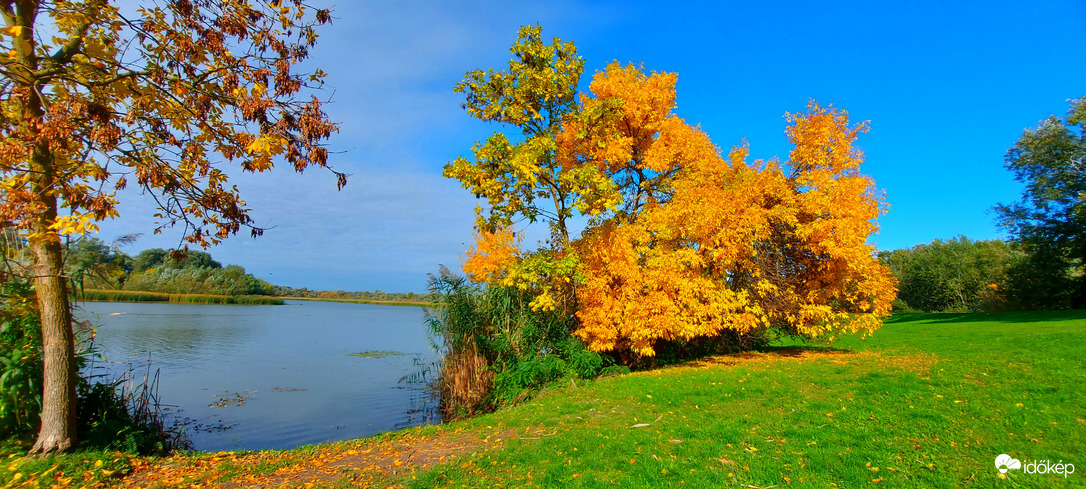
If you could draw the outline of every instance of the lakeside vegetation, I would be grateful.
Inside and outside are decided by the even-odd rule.
[[[74,414],[75,427],[82,442],[81,449],[88,453],[122,450],[134,454],[165,454],[187,445],[182,436],[164,423],[156,398],[158,377],[148,370],[139,382],[131,371],[118,377],[106,376],[92,368],[84,370],[96,354],[92,338],[79,337],[73,367],[82,372],[73,389],[79,400],[78,410]],[[41,423],[43,363],[43,351],[40,315],[34,307],[34,291],[28,282],[11,278],[0,283],[0,412],[0,451],[7,453],[26,453]],[[11,482],[20,482],[15,477]]]
[[[288,485],[441,487],[492,486],[591,487],[620,484],[624,487],[758,487],[795,485],[801,487],[948,487],[1006,484],[1010,487],[1065,487],[1086,481],[1080,468],[1068,477],[1025,474],[1020,470],[1001,475],[990,466],[999,453],[1012,453],[1023,461],[1045,459],[1075,463],[1086,448],[1084,413],[1086,392],[1072,388],[1086,373],[1086,311],[907,314],[892,317],[882,329],[866,339],[846,337],[830,347],[785,341],[758,351],[709,357],[670,367],[573,383],[568,378],[549,383],[535,398],[516,406],[462,421],[383,434],[371,438],[279,451],[177,454],[171,457],[135,457],[113,453],[76,454],[45,459],[15,457],[0,467],[0,478],[11,480],[18,472],[29,487],[45,487],[72,478],[90,486],[145,485],[186,488],[192,484]]]
[[[206,252],[190,250],[169,250],[158,248],[145,249],[133,256],[124,253],[119,247],[136,241],[136,236],[122,238],[111,245],[92,237],[81,238],[69,244],[66,256],[66,265],[71,276],[76,278],[78,289],[107,290],[172,294],[219,296],[273,296],[275,291],[275,286],[246,272],[243,267],[236,265],[223,265]]]
[[[375,304],[399,304],[422,305],[434,304],[440,301],[439,297],[432,293],[422,294],[411,292],[386,292],[379,290],[372,291],[318,290],[312,290],[304,287],[298,288],[283,286],[275,286],[274,295],[285,298],[319,300],[335,302],[349,302]]]
[[[165,302],[185,304],[227,304],[250,305],[282,305],[284,302],[282,298],[263,296],[239,296],[200,294],[173,294],[154,292],[123,290],[85,289],[76,294],[79,300],[105,302]]]
[[[282,299],[289,300],[300,300],[309,301],[332,302],[366,304],[415,307],[440,307],[440,303],[427,301],[387,300],[351,299],[346,299],[326,297],[309,297],[281,296]]]

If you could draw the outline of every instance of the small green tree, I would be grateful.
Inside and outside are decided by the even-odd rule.
[[[152,248],[141,251],[133,259],[133,272],[141,272],[154,267],[160,266],[165,258],[168,256],[168,250],[157,248]]]
[[[553,234],[563,246],[568,240],[567,219],[573,216],[575,190],[584,183],[578,182],[562,169],[555,157],[556,145],[555,138],[567,116],[576,110],[577,86],[585,64],[573,44],[556,39],[545,45],[540,26],[525,26],[520,29],[518,39],[511,49],[513,55],[508,71],[470,70],[453,91],[465,95],[464,109],[474,118],[518,129],[520,133],[511,137],[500,130],[472,148],[474,159],[458,158],[444,167],[444,176],[459,180],[464,187],[488,202],[488,214],[480,223],[489,232],[509,226],[516,219],[525,218],[533,222],[541,218],[550,222]]]

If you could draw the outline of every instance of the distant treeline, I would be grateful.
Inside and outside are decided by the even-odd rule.
[[[894,304],[897,311],[963,312],[1008,309],[1008,271],[1022,259],[1022,254],[1005,242],[997,240],[976,241],[960,236],[950,240],[939,240],[905,249],[881,252],[879,256],[882,262],[887,265],[898,280],[898,297]]]
[[[80,300],[91,301],[124,302],[166,302],[188,304],[229,304],[252,305],[280,305],[284,303],[282,299],[274,297],[241,295],[237,296],[198,294],[170,294],[154,292],[123,290],[84,289],[76,295]]]
[[[370,291],[350,291],[338,290],[334,291],[318,290],[311,290],[307,288],[296,288],[284,286],[274,286],[273,295],[281,297],[291,297],[323,299],[357,300],[387,302],[435,302],[436,298],[434,294],[421,294],[412,292],[402,293],[398,292]]]
[[[198,251],[180,252],[158,248],[144,250],[133,256],[120,251],[115,243],[111,246],[96,238],[84,238],[69,244],[66,264],[70,275],[76,279],[81,289],[105,289],[152,292],[167,294],[197,294],[221,296],[268,296],[274,293],[275,286],[246,272],[243,267],[235,265],[223,265],[206,252]]]
[[[168,295],[183,294],[205,296],[191,299],[195,302],[230,303],[248,303],[208,297],[268,296],[388,302],[434,302],[433,294],[403,293],[392,293],[380,291],[326,291],[275,285],[247,273],[243,267],[236,265],[224,265],[204,251],[179,251],[154,248],[144,250],[132,256],[118,249],[135,238],[122,238],[110,245],[97,238],[82,238],[69,244],[66,264],[70,276],[75,278],[78,288],[91,292],[86,296],[92,300],[170,300],[176,302],[181,299],[162,299]],[[152,292],[160,295],[107,294],[106,291],[133,291]]]
[[[1082,301],[1076,301],[1076,281],[1080,281],[1083,275],[1082,266],[1077,260],[1068,264],[1045,257],[1021,242],[1007,242],[1000,240],[971,240],[963,235],[949,240],[937,240],[905,249],[880,252],[879,259],[887,265],[898,280],[898,297],[894,304],[896,311],[965,312],[1008,310],[1041,310],[1064,309],[1083,306]]]

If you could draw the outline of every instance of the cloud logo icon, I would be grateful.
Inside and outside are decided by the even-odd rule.
[[[1021,462],[1006,454],[1001,454],[995,458],[995,465],[1000,473],[1005,473],[1009,470],[1017,470],[1021,469]]]

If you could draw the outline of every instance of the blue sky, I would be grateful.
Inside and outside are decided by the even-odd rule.
[[[441,167],[496,129],[466,116],[452,87],[470,68],[505,68],[518,25],[540,23],[546,36],[574,41],[587,64],[581,88],[611,61],[642,63],[647,70],[678,72],[678,115],[702,127],[724,151],[746,138],[753,157],[787,156],[784,113],[801,111],[810,98],[848,110],[853,120],[870,120],[871,130],[858,141],[868,157],[863,168],[885,192],[890,211],[879,220],[882,232],[871,239],[880,249],[896,249],[963,234],[976,240],[1001,237],[990,210],[994,204],[1018,199],[1021,187],[1003,167],[1003,155],[1027,127],[1052,114],[1064,115],[1069,98],[1085,96],[1086,3],[1077,0],[1016,2],[689,2],[663,9],[658,2],[557,2],[341,1],[337,4],[315,0],[334,9],[334,23],[322,33],[309,63],[328,72],[329,113],[342,127],[331,143],[333,166],[352,175],[347,187],[337,193],[333,176],[315,170],[299,176],[285,168],[261,175],[240,175],[235,179],[259,224],[273,227],[262,238],[236,237],[209,251],[220,261],[239,265],[272,283],[315,289],[426,291],[426,275],[443,264],[455,269],[471,240],[474,200],[457,182],[441,178]],[[154,225],[152,205],[135,191],[125,191],[119,219],[101,224],[100,237],[107,240],[133,231],[146,233],[129,251],[179,245],[178,233],[149,234]],[[528,236],[543,236],[544,229],[526,229]]]

